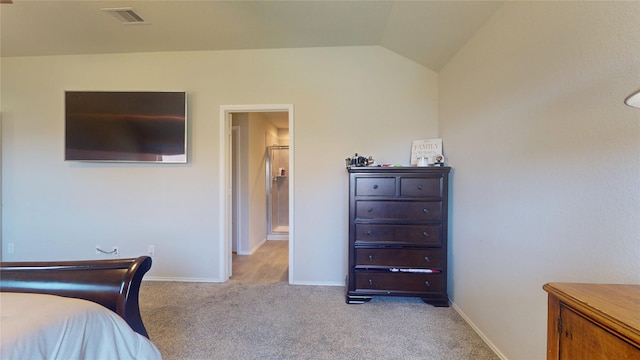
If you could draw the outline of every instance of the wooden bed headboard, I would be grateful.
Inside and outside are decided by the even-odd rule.
[[[151,267],[152,259],[146,255],[138,258],[122,259],[55,262],[0,262],[0,291],[8,292],[35,293],[49,294],[75,298],[84,299],[98,303],[115,312],[125,320],[134,331],[148,338],[139,310],[139,292],[142,279],[144,275]]]

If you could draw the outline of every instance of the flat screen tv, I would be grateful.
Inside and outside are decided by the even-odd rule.
[[[65,160],[72,161],[139,162],[172,163],[187,163],[187,127],[186,92],[118,91],[65,91]]]

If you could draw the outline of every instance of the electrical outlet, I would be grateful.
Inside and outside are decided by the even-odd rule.
[[[14,243],[8,243],[7,247],[7,251],[9,254],[13,254],[15,250]]]
[[[114,246],[112,252],[114,258],[118,258],[119,256],[119,248],[118,246]]]
[[[147,255],[153,257],[155,254],[155,245],[149,245],[147,251]]]
[[[96,255],[100,255],[101,254],[100,249],[101,249],[101,245],[95,245],[95,253]]]

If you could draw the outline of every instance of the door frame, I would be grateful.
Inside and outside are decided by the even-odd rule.
[[[238,206],[242,194],[238,186],[234,189],[232,187],[232,221],[235,216],[236,222],[235,226],[232,230],[231,236],[232,250],[238,252],[239,244],[238,238],[242,235],[242,218],[239,211],[240,207]],[[232,170],[232,183],[237,182],[241,175],[240,168],[237,163],[237,158],[240,152],[239,150],[241,146],[239,132],[241,127],[232,125],[232,136],[231,140],[232,152],[232,164],[231,162]],[[234,154],[236,158],[234,162],[233,158]],[[233,189],[235,192],[235,196],[233,196]],[[234,208],[233,204],[237,206]]]
[[[293,258],[295,241],[294,214],[294,180],[295,176],[294,165],[294,104],[266,104],[262,105],[220,105],[220,122],[219,181],[219,225],[219,238],[218,242],[219,254],[219,278],[222,283],[229,280],[232,270],[232,203],[232,163],[231,159],[232,153],[232,128],[231,113],[260,112],[287,112],[289,127],[289,196],[289,253],[288,280],[289,284],[293,284],[294,264]]]

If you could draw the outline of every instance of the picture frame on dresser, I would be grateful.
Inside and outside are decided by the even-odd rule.
[[[450,306],[447,291],[448,196],[450,167],[352,167],[347,169],[349,176],[349,233],[348,270],[346,280],[346,302],[350,304],[360,304],[371,300],[373,296],[396,296],[419,297],[426,303],[436,306]]]
[[[412,140],[410,164],[412,165],[425,166],[420,164],[420,158],[426,159],[427,164],[431,164],[444,162],[443,151],[443,143],[442,138],[435,138],[437,139]],[[436,157],[440,157],[440,160],[437,160]]]

